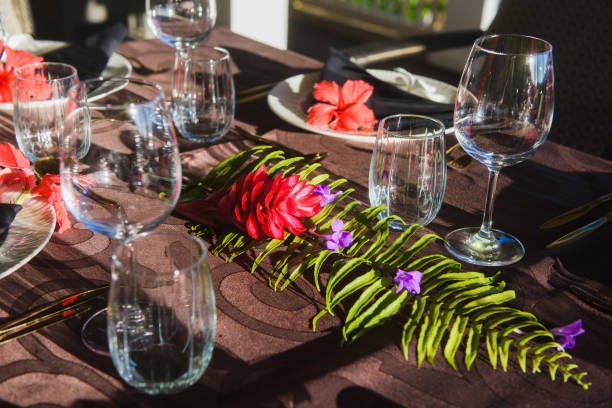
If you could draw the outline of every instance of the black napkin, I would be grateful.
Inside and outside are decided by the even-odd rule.
[[[367,72],[366,69],[352,62],[338,50],[331,47],[321,75],[321,80],[333,81],[341,85],[347,80],[364,80],[374,87],[373,93],[366,105],[370,107],[378,119],[390,115],[402,113],[411,114],[418,114],[435,118],[443,122],[446,127],[453,126],[453,118],[454,104],[448,104],[431,101],[403,91],[395,86],[379,80]]]
[[[75,67],[81,80],[99,77],[106,66],[109,59],[119,44],[124,38],[127,32],[127,27],[122,23],[118,22],[100,31],[88,36],[82,40],[43,55],[44,61],[66,63]]]
[[[0,203],[0,246],[6,238],[10,226],[17,214],[22,208],[22,206],[17,204]]]

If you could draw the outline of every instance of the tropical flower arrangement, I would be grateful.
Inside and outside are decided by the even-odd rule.
[[[60,176],[56,174],[46,174],[41,177],[38,176],[32,168],[28,159],[16,148],[9,143],[0,143],[0,192],[0,197],[7,192],[19,192],[18,198],[11,204],[22,204],[26,201],[34,196],[39,196],[45,198],[54,209],[56,216],[56,230],[61,233],[71,227],[71,223],[69,219],[67,211],[64,206],[60,186]]]
[[[306,123],[312,126],[322,128],[328,127],[333,130],[343,132],[360,131],[371,131],[376,122],[376,118],[372,110],[365,105],[373,92],[373,86],[362,80],[348,80],[341,86],[332,81],[320,81],[313,86],[313,98],[321,102],[312,105],[307,111],[308,117]]]
[[[24,65],[43,61],[43,57],[33,55],[26,51],[15,50],[7,46],[0,41],[0,48],[4,46],[3,62],[0,66],[0,103],[12,103],[15,86],[15,76],[14,72],[16,68]]]
[[[211,253],[224,257],[229,262],[246,253],[253,255],[251,272],[262,271],[268,274],[271,289],[282,290],[305,273],[311,273],[314,284],[325,299],[325,307],[311,319],[315,331],[318,320],[337,313],[342,318],[341,343],[350,343],[380,326],[393,321],[399,332],[400,346],[406,359],[410,356],[409,345],[416,342],[416,360],[419,368],[426,359],[431,365],[439,351],[451,366],[457,369],[456,352],[463,348],[463,363],[469,371],[480,349],[485,349],[492,367],[507,370],[510,356],[515,359],[525,373],[529,359],[533,374],[546,369],[553,380],[559,373],[565,382],[570,379],[587,390],[589,386],[577,365],[567,361],[571,357],[565,350],[575,345],[575,336],[584,333],[580,320],[567,326],[550,330],[532,314],[507,305],[515,298],[515,292],[506,288],[498,273],[490,276],[480,272],[462,271],[460,263],[425,248],[441,238],[434,234],[418,234],[420,225],[407,225],[403,232],[391,235],[390,222],[404,222],[398,216],[380,217],[384,207],[369,207],[349,197],[353,189],[338,190],[346,179],[330,180],[327,174],[312,175],[320,164],[312,164],[302,157],[286,157],[282,150],[269,151],[270,146],[258,146],[237,154],[221,162],[204,179],[185,186],[177,211],[196,223],[191,224],[192,233],[205,236],[212,242]],[[266,257],[272,260],[271,271],[264,270],[259,266]],[[327,280],[320,278],[323,272],[328,274]]]

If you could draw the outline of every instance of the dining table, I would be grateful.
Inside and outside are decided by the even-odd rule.
[[[340,319],[336,316],[321,317],[314,332],[311,319],[320,311],[325,299],[308,278],[302,276],[283,291],[271,289],[264,271],[251,272],[249,260],[241,257],[231,262],[208,254],[216,300],[216,334],[212,359],[202,378],[191,387],[174,395],[149,396],[132,388],[121,380],[110,358],[90,351],[81,341],[80,332],[87,313],[0,345],[0,406],[15,407],[501,407],[612,407],[612,312],[570,289],[574,284],[598,299],[612,301],[612,222],[605,225],[579,241],[549,250],[547,243],[612,211],[612,201],[598,206],[580,218],[554,228],[540,230],[539,225],[551,218],[612,191],[612,162],[547,140],[530,159],[502,170],[498,181],[494,215],[495,227],[519,237],[527,249],[524,258],[511,266],[481,267],[462,263],[462,271],[500,272],[508,288],[517,292],[511,306],[535,314],[548,328],[562,326],[581,318],[585,333],[576,337],[576,346],[569,352],[592,386],[587,390],[558,376],[553,382],[546,373],[522,372],[512,353],[507,370],[490,366],[483,346],[469,371],[461,362],[455,371],[438,352],[433,365],[425,363],[419,368],[413,354],[405,360],[396,331],[386,325],[345,346],[341,344]],[[337,178],[347,178],[355,199],[368,203],[368,177],[372,144],[342,139],[293,126],[272,112],[265,97],[236,104],[234,123],[225,137],[214,144],[191,142],[177,134],[184,176],[201,179],[221,160],[257,144],[237,131],[239,126],[268,140],[305,154],[327,152],[319,170]],[[54,233],[46,246],[29,262],[0,280],[0,324],[33,308],[109,282],[111,255],[117,241],[92,232],[73,219],[72,229]],[[322,69],[322,62],[289,50],[278,49],[237,34],[224,27],[216,27],[203,43],[226,48],[230,52],[236,91]],[[437,217],[422,232],[443,236],[457,227],[481,225],[487,181],[487,167],[475,161],[463,169],[448,168],[445,197]],[[151,68],[159,68],[173,58],[173,49],[156,40],[122,41],[116,52]],[[16,144],[11,111],[0,111],[0,141]],[[172,71],[151,69],[146,75],[132,74],[158,83],[171,95]],[[188,231],[189,220],[175,212],[157,228]],[[436,250],[449,256],[440,241],[432,244]],[[456,142],[453,134],[448,134],[447,147]]]

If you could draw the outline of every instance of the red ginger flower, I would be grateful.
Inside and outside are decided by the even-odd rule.
[[[18,67],[24,65],[43,61],[43,57],[34,56],[26,51],[15,50],[7,46],[5,48],[6,58],[3,70],[0,70],[0,103],[13,102],[13,97],[15,85],[15,79],[14,70]]]
[[[291,233],[297,235],[303,234],[306,229],[299,218],[306,217],[312,217],[321,211],[319,204],[321,196],[312,193],[316,186],[307,184],[305,180],[300,180],[297,174],[284,179],[280,174],[272,179],[267,176],[267,167],[261,165],[256,172],[243,174],[230,188],[218,191],[205,199],[192,201],[178,206],[177,211],[195,220],[209,224],[211,223],[210,216],[223,220],[228,220],[239,229],[244,230],[254,239],[261,239],[265,235],[279,240],[284,238],[285,229]]]
[[[341,88],[337,83],[328,81],[322,81],[314,85],[313,97],[317,100],[328,103],[318,103],[310,107],[307,112],[308,116],[306,123],[317,127],[322,127],[329,126],[332,130],[342,131],[371,130],[376,122],[375,116],[372,110],[368,108],[365,104],[372,94],[373,90],[373,86],[362,80],[347,80]]]

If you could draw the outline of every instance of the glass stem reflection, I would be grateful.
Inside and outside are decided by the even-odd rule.
[[[499,169],[495,169],[489,168],[489,174],[487,192],[483,221],[477,236],[478,240],[489,245],[494,245],[496,240],[492,232],[492,219],[496,186],[499,173]]]
[[[175,53],[175,57],[173,73],[172,78],[172,94],[171,92],[173,106],[179,95],[180,84],[183,80],[184,69],[179,69],[179,67],[184,67],[186,62],[187,56],[187,48],[177,48]]]

